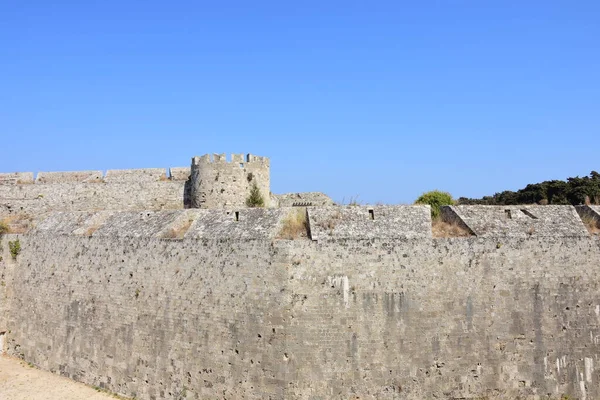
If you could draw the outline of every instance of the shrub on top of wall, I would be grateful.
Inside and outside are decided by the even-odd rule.
[[[9,232],[9,227],[5,222],[1,221],[0,222],[0,236],[4,234]]]
[[[415,202],[415,204],[427,204],[431,206],[431,214],[433,219],[437,219],[440,214],[440,207],[446,205],[453,205],[454,201],[452,197],[449,193],[437,190],[423,193]]]

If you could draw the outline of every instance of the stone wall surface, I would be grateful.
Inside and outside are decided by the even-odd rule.
[[[185,235],[186,238],[236,239],[266,239],[276,237],[280,230],[283,220],[290,214],[291,208],[281,208],[279,209],[241,209],[237,211],[202,210]]]
[[[185,181],[161,181],[105,183],[106,182],[73,182],[0,185],[0,216],[16,213],[23,213],[35,215],[51,211],[88,211],[111,210],[143,210],[182,209],[186,200],[184,199]]]
[[[0,173],[0,185],[7,185],[26,184],[30,184],[34,183],[34,174],[31,172],[15,172],[13,173]]]
[[[258,208],[252,209],[242,208],[237,211],[190,209],[182,210],[144,211],[57,212],[49,213],[34,221],[30,234],[43,235],[59,235],[121,237],[171,238],[170,234],[173,229],[180,230],[181,238],[206,239],[264,239],[277,237],[282,227],[283,221],[296,209],[289,208],[269,209]]]
[[[92,236],[101,236],[117,238],[118,237],[164,237],[167,233],[170,226],[176,221],[180,214],[186,212],[182,210],[170,210],[168,211],[116,212],[111,214],[92,234]]]
[[[115,212],[107,211],[101,211],[97,212],[55,212],[43,215],[39,220],[35,220],[32,228],[30,234],[47,235],[73,235],[71,234],[85,235],[88,231],[91,235],[91,230],[95,230],[109,218]]]
[[[190,167],[173,167],[169,169],[170,176],[172,180],[178,180],[185,181],[190,177],[191,171]]]
[[[422,205],[414,206],[348,206],[308,207],[308,215],[311,237],[313,241],[328,238],[352,238],[356,239],[375,238],[432,238],[430,207]]]
[[[223,211],[219,210],[185,210],[154,212],[54,213],[27,235],[6,235],[2,238],[0,331],[5,330],[9,351],[42,368],[139,399],[214,398],[284,399],[379,398],[535,398],[568,396],[589,399],[600,398],[600,302],[597,272],[600,259],[600,240],[589,235],[570,235],[570,229],[555,229],[553,235],[515,237],[507,235],[432,240],[428,207],[342,207],[338,233],[318,232],[317,224],[336,210],[308,211],[314,240],[277,240],[276,233],[288,213],[296,209]],[[183,239],[162,239],[169,228],[188,221]],[[15,262],[7,252],[8,240],[19,239],[22,249]],[[248,234],[254,225],[262,228]],[[376,231],[382,238],[369,236]]]
[[[319,393],[320,398],[395,398],[415,399],[438,398],[533,398],[570,396],[574,398],[599,398],[599,349],[600,310],[597,270],[600,259],[600,241],[589,238],[546,238],[465,239],[337,241],[290,244],[291,269],[287,288],[292,300],[290,313],[294,316],[288,344],[293,368],[299,378],[294,394]]]
[[[281,398],[286,386],[281,383],[285,318],[283,314],[285,269],[277,261],[277,251],[270,241],[228,242],[122,238],[30,235],[19,237],[23,248],[13,275],[7,282],[12,294],[6,326],[9,352],[25,359],[39,367],[86,383],[140,399],[170,398],[179,400],[187,391],[187,398]]]
[[[145,169],[135,169],[113,170],[108,170],[104,179],[107,183],[118,182],[150,182],[163,181],[167,179],[165,168],[147,168]]]
[[[99,182],[103,180],[103,171],[72,171],[70,172],[39,172],[36,179],[36,183],[54,183],[77,182]]]
[[[516,237],[527,237],[532,236],[536,237],[551,236],[588,236],[588,233],[577,212],[573,206],[554,205],[488,206],[463,206],[443,206],[442,213],[448,218],[448,214],[453,214],[461,220],[479,237],[501,237],[505,236]]]

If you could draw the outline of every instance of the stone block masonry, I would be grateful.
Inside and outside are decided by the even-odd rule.
[[[331,238],[375,239],[390,238],[431,238],[431,212],[429,206],[419,205],[417,206],[344,206],[314,207],[308,208],[308,215],[311,239],[316,240]]]
[[[99,182],[103,180],[103,175],[102,171],[75,171],[71,172],[39,172],[37,176],[36,183],[59,183],[82,182]]]
[[[49,214],[34,223],[35,227],[29,233],[38,235],[49,236],[66,235],[123,238],[168,238],[173,239],[172,235],[177,231],[180,238],[207,239],[263,239],[276,238],[281,229],[283,222],[292,212],[291,208],[270,209],[256,208],[251,209],[243,208],[235,211],[191,209],[185,210],[143,211],[59,212]]]
[[[167,179],[166,170],[161,168],[149,168],[145,169],[121,170],[108,170],[106,174],[105,181],[109,183],[116,182],[150,182],[163,181]]]
[[[278,240],[276,233],[292,208],[273,210],[241,209],[238,218],[226,210],[184,210],[153,212],[53,213],[27,235],[4,235],[0,241],[3,256],[0,267],[4,285],[0,285],[0,332],[5,332],[8,351],[44,369],[139,399],[215,398],[279,399],[384,398],[561,398],[600,398],[600,310],[597,268],[600,258],[600,239],[589,235],[570,235],[572,223],[562,218],[568,211],[553,212],[546,222],[556,219],[554,234],[493,236],[484,230],[479,237],[434,239],[420,228],[427,221],[427,207],[373,207],[374,217],[389,216],[391,223],[357,236],[370,217],[369,207],[341,208],[343,230],[311,240]],[[186,221],[190,223],[181,239],[162,239],[163,232]],[[8,251],[8,242],[19,239],[22,250],[14,261]],[[309,216],[310,232],[318,220]],[[380,238],[367,233],[383,229]],[[91,225],[98,225],[94,232],[83,233]],[[263,226],[252,234],[251,226]],[[519,232],[521,225],[509,226]]]
[[[169,169],[170,177],[171,180],[184,181],[188,180],[189,176],[190,178],[191,171],[190,167],[175,167]]]
[[[9,185],[26,184],[30,184],[34,183],[34,177],[33,173],[29,172],[17,172],[13,173],[0,173],[0,185]]]
[[[272,384],[264,384],[278,375],[279,361],[285,351],[282,347],[284,317],[278,310],[285,294],[280,292],[283,271],[278,264],[272,262],[277,252],[269,241],[252,241],[241,247],[237,242],[163,240],[159,239],[117,239],[100,236],[91,238],[71,236],[46,237],[32,236],[19,238],[24,249],[19,258],[19,267],[34,262],[37,268],[16,268],[7,285],[12,294],[8,319],[6,325],[8,350],[41,368],[119,393],[143,399],[160,398],[180,398],[185,391],[189,398],[241,397],[251,392],[255,398],[281,397],[281,389]]]
[[[38,172],[37,179],[33,181],[33,173],[20,173],[0,174],[0,217],[13,214],[25,214],[34,216],[53,211],[136,210],[183,209],[188,201],[186,197],[185,181],[167,178],[165,169],[142,169],[140,170],[109,170],[105,178],[100,171],[46,172]]]

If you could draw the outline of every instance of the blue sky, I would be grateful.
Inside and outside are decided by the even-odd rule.
[[[1,1],[0,8],[0,171],[50,171],[185,166],[193,155],[208,153],[252,153],[271,157],[272,192],[281,193],[296,191],[324,191],[339,201],[357,198],[363,203],[411,203],[421,192],[438,188],[459,196],[477,197],[539,181],[587,174],[600,166],[600,1],[399,1],[363,2],[341,1],[266,2],[140,1]]]

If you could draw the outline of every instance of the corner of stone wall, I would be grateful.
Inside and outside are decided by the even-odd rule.
[[[596,211],[595,209],[588,205],[576,205],[575,209],[578,215],[582,218],[587,218],[585,217],[594,218],[600,218],[600,212]]]
[[[462,230],[469,233],[472,236],[477,236],[474,231],[456,212],[453,206],[440,206],[440,217],[443,222],[450,224],[455,225]]]

